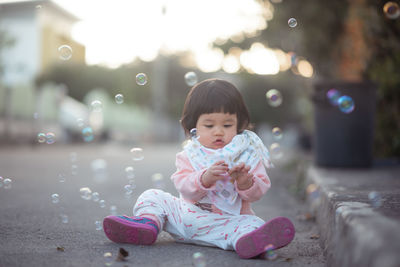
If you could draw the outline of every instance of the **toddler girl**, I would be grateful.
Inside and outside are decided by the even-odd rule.
[[[289,218],[279,217],[266,222],[254,215],[250,204],[260,199],[270,187],[270,182],[265,168],[271,167],[268,151],[255,133],[247,130],[250,122],[249,114],[241,95],[234,85],[224,80],[216,79],[209,79],[194,85],[186,99],[181,119],[181,123],[187,135],[193,136],[185,145],[183,151],[176,155],[176,171],[171,178],[180,195],[179,199],[161,190],[149,189],[139,196],[133,210],[134,217],[124,216],[107,216],[102,223],[106,236],[114,242],[147,245],[154,244],[161,229],[167,232],[177,241],[219,247],[226,250],[235,250],[241,258],[252,258],[262,253],[272,245],[275,249],[288,245],[294,237],[295,229]]]

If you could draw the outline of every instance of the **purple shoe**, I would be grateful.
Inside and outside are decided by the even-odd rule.
[[[293,240],[295,233],[295,229],[292,223],[288,218],[282,217],[277,217],[267,222],[258,228],[251,232],[246,234],[239,239],[236,244],[236,251],[241,258],[251,258],[256,256],[264,252],[268,245],[272,245],[276,249],[283,247],[287,245]]]
[[[123,215],[125,216],[107,216],[103,221],[103,228],[106,235],[111,241],[118,243],[127,243],[139,245],[151,245],[156,241],[159,230],[157,224],[152,220],[147,218],[135,216],[134,217],[130,217]]]

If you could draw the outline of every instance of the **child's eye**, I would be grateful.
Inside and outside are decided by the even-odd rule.
[[[232,126],[231,124],[227,124],[223,126],[226,128],[228,128]]]
[[[212,125],[203,125],[207,128],[212,128],[214,126]]]

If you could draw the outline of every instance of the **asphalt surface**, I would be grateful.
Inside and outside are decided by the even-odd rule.
[[[278,257],[274,260],[260,259],[243,260],[233,251],[225,251],[218,248],[176,243],[167,233],[163,232],[159,235],[157,242],[151,246],[139,246],[113,243],[106,238],[102,230],[96,230],[95,221],[100,221],[110,213],[110,206],[115,205],[119,214],[132,215],[132,208],[136,199],[143,190],[154,187],[151,176],[155,173],[163,174],[164,189],[174,195],[178,194],[169,178],[175,170],[175,155],[181,148],[180,144],[143,145],[144,159],[140,161],[133,161],[129,150],[136,145],[94,144],[58,145],[40,144],[35,146],[14,146],[0,147],[0,176],[12,179],[12,185],[10,189],[0,188],[0,266],[110,266],[195,266],[192,259],[193,254],[197,252],[203,253],[207,266],[326,266],[326,261],[319,243],[319,235],[315,221],[303,219],[308,210],[308,206],[289,192],[288,188],[292,187],[296,182],[295,173],[278,167],[269,172],[272,184],[271,188],[264,197],[253,205],[256,214],[264,220],[268,220],[278,216],[286,216],[292,220],[296,229],[296,237],[289,246],[276,251]],[[124,185],[128,184],[125,169],[128,165],[134,168],[136,187],[131,198],[125,197]],[[97,201],[81,199],[79,188],[89,187],[92,192],[98,192],[106,205],[102,209]],[[130,253],[125,261],[115,261],[119,248],[123,248]],[[51,196],[54,192],[60,195],[59,203],[53,204]],[[63,223],[59,214],[68,215],[68,223]],[[65,174],[65,182],[59,182],[59,174]],[[104,257],[107,252],[112,254],[111,260]],[[92,166],[97,164],[98,168],[95,172]]]

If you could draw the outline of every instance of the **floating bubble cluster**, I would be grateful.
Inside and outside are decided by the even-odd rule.
[[[140,161],[144,159],[143,150],[142,148],[135,147],[130,150],[132,157],[133,160],[136,161]]]
[[[59,56],[60,59],[65,61],[71,59],[72,55],[72,48],[70,46],[66,45],[62,45],[58,48]]]
[[[196,267],[205,267],[207,265],[206,258],[203,253],[199,252],[195,252],[192,256],[193,265]]]
[[[399,6],[396,2],[390,1],[383,6],[383,10],[386,17],[390,19],[396,19],[400,17],[400,10]]]
[[[39,143],[43,143],[52,144],[55,142],[55,134],[51,132],[47,132],[49,133],[44,134],[46,133],[40,133],[37,135],[37,139]]]
[[[290,18],[288,21],[288,23],[289,27],[293,28],[297,26],[297,20],[294,18]]]
[[[349,96],[343,95],[345,96],[341,96],[338,100],[338,106],[340,110],[344,113],[351,113],[354,109],[355,106],[354,103],[353,99]]]
[[[136,82],[137,84],[142,86],[146,84],[147,82],[147,75],[144,73],[138,73],[136,76]]]
[[[124,101],[124,96],[122,94],[119,94],[115,95],[115,102],[118,104],[122,104]]]
[[[277,107],[281,105],[282,103],[282,96],[280,92],[276,89],[270,89],[266,94],[267,102],[268,100],[269,105],[273,107]]]
[[[347,114],[352,112],[355,108],[355,105],[353,99],[349,96],[345,95],[341,95],[341,94],[337,89],[333,88],[327,91],[326,96],[331,104],[334,106],[338,106],[339,110],[342,112]]]
[[[196,84],[198,81],[198,80],[197,76],[195,72],[187,72],[184,77],[185,79],[185,81],[188,86],[192,86]]]

